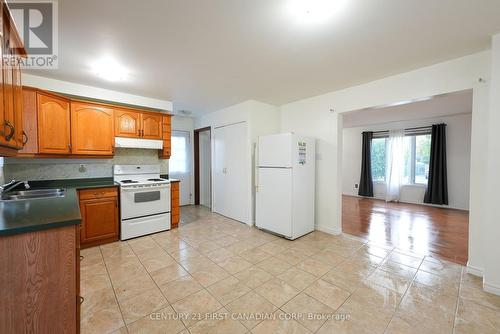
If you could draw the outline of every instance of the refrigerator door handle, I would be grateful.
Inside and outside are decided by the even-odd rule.
[[[258,192],[259,186],[259,165],[258,160],[259,162],[258,155],[259,151],[258,148],[258,144],[254,146],[255,167],[254,165],[255,172],[254,181],[254,183],[255,191]]]

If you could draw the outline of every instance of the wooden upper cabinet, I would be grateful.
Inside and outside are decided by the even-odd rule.
[[[141,138],[147,139],[151,139],[162,140],[162,114],[155,114],[143,113],[142,118],[141,124],[142,124]]]
[[[39,93],[37,95],[37,109],[38,135],[39,153],[54,154],[71,154],[70,127],[70,104],[68,100],[56,96]]]
[[[86,155],[113,155],[114,147],[114,118],[113,109],[99,105],[90,103],[75,102],[71,102],[71,133],[72,153]]]
[[[2,52],[3,59],[2,64],[3,90],[3,105],[4,109],[2,126],[3,132],[2,140],[4,146],[15,148],[17,144],[15,136],[15,123],[16,123],[14,111],[14,100],[13,77],[12,67],[10,66],[11,62],[11,57],[13,56],[11,47],[11,41],[9,21],[6,17],[6,12],[3,12],[2,29],[3,29]],[[6,65],[5,59],[7,63]]]
[[[115,123],[115,136],[120,137],[129,137],[136,138],[140,136],[141,120],[141,113],[122,109],[115,109],[114,113]]]
[[[34,154],[38,153],[38,133],[37,110],[37,101],[36,97],[37,95],[36,90],[24,87],[22,91],[23,101],[23,125],[24,141],[25,143],[23,149],[18,153],[27,154]]]
[[[169,159],[171,155],[171,116],[169,115],[163,115],[162,118],[162,133],[163,145],[163,149],[159,151],[159,158],[164,159]]]
[[[12,86],[13,94],[14,125],[15,130],[14,135],[15,147],[18,149],[22,149],[26,142],[25,133],[23,125],[23,97],[21,79],[20,61],[20,57],[15,56],[16,61],[14,66],[12,70],[12,74],[13,88]]]

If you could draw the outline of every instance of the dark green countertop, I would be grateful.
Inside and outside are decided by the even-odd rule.
[[[32,189],[53,188],[66,188],[65,197],[37,199],[18,201],[8,201],[0,202],[0,236],[10,235],[71,225],[79,224],[81,220],[77,191],[78,189],[93,188],[116,186],[111,178],[96,178],[92,179],[75,179],[43,181],[30,181],[29,183]]]

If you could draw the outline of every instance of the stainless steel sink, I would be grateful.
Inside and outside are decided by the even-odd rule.
[[[65,189],[59,188],[55,188],[53,189],[44,189],[30,190],[14,191],[5,193],[0,196],[0,201],[11,201],[24,200],[37,199],[59,197],[65,197]]]

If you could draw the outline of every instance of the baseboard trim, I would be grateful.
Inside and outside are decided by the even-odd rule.
[[[478,267],[473,266],[468,263],[467,262],[466,271],[466,272],[472,275],[480,277],[483,277],[483,269]]]
[[[483,290],[489,293],[491,293],[500,296],[500,286],[494,285],[495,284],[491,284],[484,282],[483,283]]]
[[[330,234],[334,235],[338,235],[342,234],[342,232],[340,228],[333,228],[325,226],[320,225],[316,225],[315,227],[315,231],[316,230]]]

